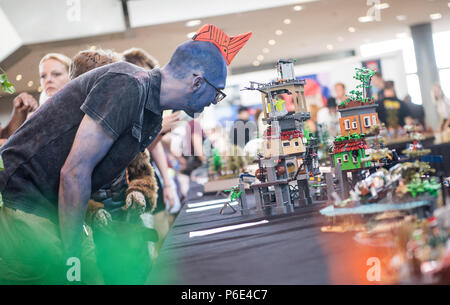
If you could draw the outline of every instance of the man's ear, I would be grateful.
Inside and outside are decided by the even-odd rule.
[[[201,87],[203,80],[200,76],[195,76],[193,82],[193,91],[195,91],[199,89]]]

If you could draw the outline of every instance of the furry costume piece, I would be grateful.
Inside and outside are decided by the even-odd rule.
[[[130,207],[133,214],[139,215],[146,211],[153,211],[156,207],[158,192],[158,187],[152,165],[150,163],[150,157],[148,152],[146,149],[144,153],[139,153],[133,161],[129,165],[127,169],[127,176],[129,183],[126,193],[126,200],[122,210],[127,211]],[[99,228],[107,226],[111,221],[111,215],[104,208],[104,204],[91,199],[89,201],[85,220],[88,225]]]
[[[158,188],[153,168],[149,162],[150,158],[149,154],[146,149],[144,153],[139,153],[136,157],[130,164],[127,169],[128,173],[129,184],[128,188],[126,192],[127,196],[126,204],[129,208],[129,202],[135,202],[139,205],[142,200],[138,200],[140,196],[135,194],[135,192],[141,193],[145,198],[146,204],[145,209],[151,212],[155,209],[156,205]],[[137,198],[138,202],[135,201]]]

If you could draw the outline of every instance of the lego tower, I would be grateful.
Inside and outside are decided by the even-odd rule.
[[[340,124],[341,136],[336,137],[333,143],[332,151],[334,164],[341,176],[339,180],[343,180],[343,187],[342,191],[347,198],[348,194],[348,189],[350,186],[347,179],[349,171],[352,175],[352,184],[355,184],[360,178],[360,174],[362,170],[371,167],[371,162],[367,161],[369,147],[364,137],[369,134],[372,127],[379,124],[378,115],[376,111],[377,104],[372,99],[367,97],[367,93],[370,88],[370,80],[375,71],[356,68],[357,73],[354,78],[362,82],[356,87],[364,89],[362,91],[354,90],[350,91],[351,95],[346,101],[337,106],[340,114]]]
[[[317,140],[311,136],[308,140],[304,135],[303,130],[304,121],[310,119],[310,114],[307,110],[304,90],[305,80],[296,80],[294,70],[294,62],[290,60],[279,60],[277,65],[278,79],[266,84],[251,82],[250,90],[257,90],[261,92],[264,117],[263,121],[266,127],[263,137],[263,154],[259,159],[259,168],[256,173],[259,182],[251,185],[255,195],[258,210],[266,214],[276,214],[292,212],[297,199],[299,205],[312,203],[308,183],[309,177],[318,173]],[[281,94],[287,94],[292,96],[294,111],[289,113]]]

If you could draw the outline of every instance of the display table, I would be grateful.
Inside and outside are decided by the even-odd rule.
[[[196,285],[219,284],[237,285],[266,284],[369,284],[366,278],[367,270],[371,267],[366,264],[370,257],[381,255],[382,250],[360,245],[353,239],[356,233],[321,233],[321,226],[327,224],[327,219],[317,211],[325,205],[314,205],[296,209],[295,213],[271,218],[258,218],[254,215],[243,216],[238,212],[231,215],[231,207],[226,208],[225,215],[219,215],[220,207],[202,211],[194,211],[192,205],[185,204],[170,231],[159,254],[159,258],[155,261],[149,283],[154,284],[179,284]],[[244,223],[261,223],[257,225],[235,230],[203,236],[190,237],[195,232],[220,227],[243,224]],[[215,196],[198,196],[202,189],[202,185],[191,185],[187,203],[221,199]],[[249,207],[255,207],[254,197],[248,195]]]
[[[431,149],[431,155],[441,155],[443,159],[442,163],[429,164],[438,171],[436,173],[442,172],[444,176],[450,176],[450,143],[446,143],[438,144],[437,145],[433,144],[431,140],[427,141],[421,143],[424,147],[424,148]],[[399,143],[391,144],[387,145],[389,149],[395,149],[400,154],[405,149],[407,144],[412,142],[405,142],[403,143]]]

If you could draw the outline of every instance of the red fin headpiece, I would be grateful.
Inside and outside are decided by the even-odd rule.
[[[205,41],[210,42],[217,46],[221,52],[229,66],[235,56],[245,44],[249,39],[253,32],[246,33],[235,36],[229,36],[224,32],[215,26],[214,25],[206,24],[198,30],[192,39],[196,41]]]

